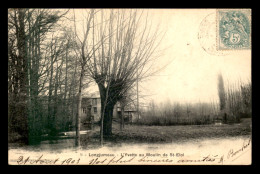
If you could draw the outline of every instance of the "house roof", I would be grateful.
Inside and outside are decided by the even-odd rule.
[[[130,105],[126,106],[125,105],[124,111],[127,112],[136,112],[136,108],[134,106]],[[117,106],[118,111],[121,111],[121,107],[119,106]]]
[[[99,91],[95,91],[97,92],[90,93],[86,95],[85,95],[81,98],[100,98],[100,96]]]

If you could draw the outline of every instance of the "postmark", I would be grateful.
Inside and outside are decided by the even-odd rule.
[[[217,9],[216,19],[217,27],[217,50],[240,50],[251,49],[251,10],[249,9]]]
[[[217,38],[216,31],[216,26],[217,28],[216,21],[216,13],[213,12],[213,13],[208,14],[201,22],[199,26],[198,37],[199,42],[204,51],[211,55],[218,56],[224,56],[229,54],[229,52],[220,50],[217,50],[216,43]]]

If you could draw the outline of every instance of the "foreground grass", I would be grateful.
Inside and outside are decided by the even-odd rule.
[[[243,119],[241,123],[229,125],[230,124],[214,125],[198,125],[176,126],[152,126],[130,125],[126,125],[123,131],[119,131],[119,124],[113,124],[113,136],[105,138],[105,143],[110,143],[114,144],[123,143],[161,143],[176,142],[180,142],[199,139],[204,138],[223,138],[239,136],[247,135],[251,135],[251,119]],[[81,142],[82,140],[82,145],[93,144],[98,144],[99,140],[99,128],[96,128],[92,133],[92,134],[88,136],[82,137]]]

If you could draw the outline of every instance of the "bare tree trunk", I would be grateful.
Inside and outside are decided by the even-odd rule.
[[[121,119],[120,130],[122,131],[124,127],[124,106],[122,106],[121,109]]]
[[[136,91],[137,89],[137,121],[138,123],[140,118],[138,117],[140,117],[139,112],[139,83],[138,85],[139,80],[138,69],[137,67],[137,77],[136,82],[137,86]]]
[[[114,105],[115,104],[104,101],[101,100],[101,102],[104,104],[101,104],[102,117],[101,118],[101,135],[105,136],[106,137],[111,136],[112,134],[112,125],[113,111]]]
[[[52,98],[53,84],[52,86],[53,72],[54,56],[51,56],[51,62],[50,71],[49,84],[49,88],[48,103],[48,116],[47,116],[48,118],[47,119],[48,129],[51,131],[53,125],[52,120]],[[52,49],[52,46],[51,47]],[[51,51],[52,53],[52,50]]]
[[[18,69],[21,71],[18,71],[19,75],[19,80],[20,84],[19,86],[20,90],[19,95],[19,101],[22,105],[17,105],[16,108],[17,113],[16,117],[20,117],[19,127],[20,131],[19,133],[23,136],[24,141],[27,145],[29,142],[28,131],[27,104],[27,84],[26,86],[27,80],[27,65],[26,52],[26,48],[25,44],[26,44],[25,38],[26,40],[25,27],[24,21],[25,15],[25,10],[23,9],[18,9],[18,18],[19,26],[17,36],[18,57],[17,63]]]
[[[78,102],[78,106],[76,118],[76,146],[80,146],[80,125],[81,107],[81,102],[82,98],[81,98],[83,82],[84,74],[85,70],[85,66],[87,62],[88,62],[90,58],[89,53],[86,54],[87,40],[88,36],[91,26],[91,20],[93,19],[94,15],[94,9],[91,9],[88,14],[87,21],[86,29],[84,32],[84,36],[82,42],[80,39],[77,34],[76,23],[75,16],[75,12],[74,15],[74,21],[75,37],[80,43],[80,51],[79,51],[82,62],[81,63],[81,71],[79,83]]]
[[[111,136],[112,134],[112,125],[113,111],[114,105],[109,103],[108,103],[105,108],[104,121],[103,134],[106,136]]]
[[[81,113],[81,109],[82,95],[81,97],[82,93],[82,83],[84,75],[84,66],[82,66],[81,71],[79,82],[79,86],[78,99],[78,104],[76,118],[76,137],[75,144],[76,146],[80,146],[80,123]]]
[[[53,99],[54,97],[53,103],[53,107],[52,120],[51,118],[52,122],[52,135],[56,135],[57,131],[56,124],[57,113],[58,103],[58,99],[57,101],[58,97],[57,95],[58,89],[58,75],[59,77],[58,72],[59,74],[58,68],[58,64],[56,68],[55,81],[54,88],[54,92]]]
[[[105,103],[101,102],[101,113],[100,128],[100,145],[103,146],[103,139],[104,133],[103,135],[104,121],[104,104]]]
[[[73,74],[72,80],[70,84],[70,87],[68,97],[70,101],[69,100],[70,105],[72,118],[71,117],[72,121],[71,119],[70,121],[72,124],[75,117],[74,111],[75,107],[75,92],[73,90],[74,87],[76,87],[75,85],[75,81],[77,70],[77,57],[75,57],[76,61],[75,59],[75,66]]]
[[[102,113],[101,118],[101,127],[100,131],[101,137],[101,143],[103,140],[103,136],[108,137],[112,135],[112,125],[113,111],[114,105],[109,103],[105,105],[105,102],[103,101],[104,102],[100,101],[104,104],[101,104],[101,112],[102,110],[101,115]],[[101,144],[103,144],[102,142]]]
[[[66,124],[63,125],[63,130],[66,130],[67,129],[67,122],[69,121],[68,118],[68,103],[67,99],[68,83],[68,47],[69,41],[67,44],[65,58],[65,83],[64,96],[63,100],[64,112],[64,121]]]
[[[101,119],[100,136],[100,143],[102,147],[103,145],[103,137],[105,136],[107,137],[112,135],[112,125],[113,109],[115,104],[108,100],[109,94],[108,95],[109,89],[109,84],[107,89],[103,86],[105,85],[99,84],[99,88],[101,100]],[[110,84],[110,81],[107,83]]]
[[[106,96],[107,92],[106,93],[105,88],[103,87],[104,86],[99,84],[98,87],[99,87],[101,102],[101,113],[100,128],[100,145],[103,146],[103,142],[104,130],[104,117],[105,111],[104,109],[106,105],[107,101],[107,94]],[[105,99],[105,103],[104,101]]]

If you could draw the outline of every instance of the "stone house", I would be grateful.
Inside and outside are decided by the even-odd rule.
[[[101,100],[99,96],[99,92],[95,92],[88,96],[83,96],[82,99],[81,112],[82,110],[81,117],[81,122],[87,124],[90,122],[96,123],[100,121],[101,113]],[[125,107],[124,114],[124,120],[131,123],[135,121],[137,118],[137,113],[135,107],[131,105],[129,105]],[[121,108],[120,103],[117,103],[114,108],[113,113],[113,119],[115,120],[119,120],[121,117]]]
[[[101,110],[101,102],[100,97],[96,94],[98,93],[94,93],[89,96],[82,97],[81,112],[81,119],[83,122],[90,121],[98,122],[100,120]]]

